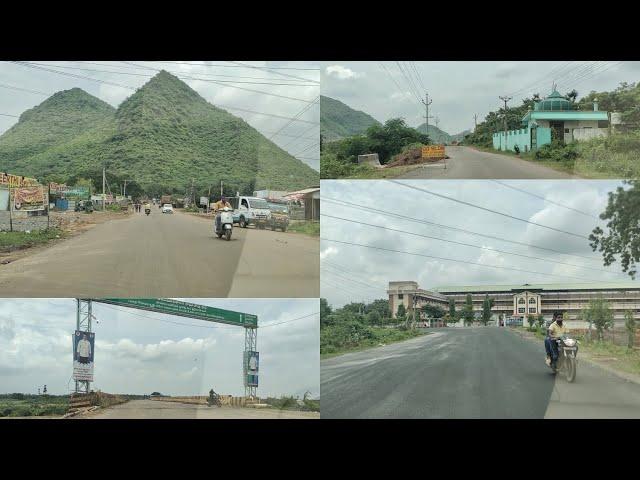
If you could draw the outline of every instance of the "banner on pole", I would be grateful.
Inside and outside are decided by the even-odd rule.
[[[81,381],[93,381],[94,351],[94,346],[95,334],[91,332],[79,331],[75,331],[73,338],[73,379]]]
[[[259,363],[259,352],[253,351],[245,351],[245,386],[258,387]]]

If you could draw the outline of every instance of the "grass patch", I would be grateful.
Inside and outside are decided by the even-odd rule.
[[[24,249],[45,244],[55,239],[63,237],[64,233],[60,228],[55,228],[43,229],[45,230],[33,231],[31,233],[21,232],[0,232],[0,252],[10,252],[15,250]]]
[[[268,404],[273,407],[280,410],[309,411],[320,412],[320,400],[315,400],[308,398],[304,398],[301,400],[296,397],[290,396],[281,396],[280,398],[270,397],[264,400],[264,403]]]
[[[288,231],[305,234],[311,236],[319,237],[320,233],[320,223],[316,221],[291,221],[288,227]]]
[[[579,349],[586,353],[594,360],[599,363],[605,364],[615,369],[628,373],[640,375],[640,350],[635,349],[630,350],[625,346],[615,345],[610,341],[596,341],[588,342],[581,335],[576,336],[580,342]],[[606,356],[607,360],[603,361]]]
[[[69,400],[69,396],[33,395],[29,395],[17,393],[5,394],[0,395],[0,417],[18,417],[39,416],[64,415],[68,411]]]
[[[387,328],[362,325],[356,322],[350,322],[327,326],[321,329],[321,333],[320,348],[321,358],[326,358],[352,352],[359,351],[378,346],[380,344],[387,344],[399,342],[427,334],[416,330],[406,330],[398,328]]]

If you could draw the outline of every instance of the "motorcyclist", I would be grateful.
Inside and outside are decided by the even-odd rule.
[[[145,212],[146,214],[146,210],[151,210],[151,206],[149,202],[147,202],[149,201],[145,202],[144,206]]]
[[[214,203],[213,206],[214,213],[216,213],[226,207],[231,208],[231,204],[227,201],[225,196],[222,196],[220,200]],[[215,219],[216,225],[216,231],[220,231],[220,227],[221,217],[217,214]]]
[[[553,316],[553,321],[548,329],[548,334],[545,340],[545,348],[547,355],[551,360],[551,367],[555,370],[558,358],[558,348],[556,340],[561,337],[566,333],[566,329],[563,325],[563,313],[556,311]]]

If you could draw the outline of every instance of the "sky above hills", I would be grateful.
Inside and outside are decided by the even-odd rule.
[[[321,196],[323,207],[321,215],[321,295],[333,305],[387,298],[388,281],[417,281],[422,289],[451,286],[539,283],[585,283],[603,281],[631,281],[630,277],[622,272],[618,262],[604,268],[601,256],[591,250],[587,237],[596,225],[605,226],[598,216],[607,206],[607,193],[616,189],[623,182],[604,180],[500,180],[354,181],[323,182]],[[460,203],[456,200],[523,219],[518,220]],[[407,185],[432,192],[410,189]],[[374,210],[364,210],[353,206],[368,207]],[[387,207],[381,210],[381,198]],[[388,250],[407,252],[419,255],[393,252]],[[460,229],[484,235],[473,235]]]
[[[50,61],[46,62],[31,62],[31,67],[0,61],[0,135],[15,123],[22,112],[39,104],[55,92],[78,87],[116,107],[162,69],[176,75],[209,102],[243,119],[282,148],[315,169],[319,170],[319,103],[301,111],[319,96],[319,64],[312,62],[242,62],[243,66],[230,61],[186,62],[77,62]],[[288,120],[297,116],[302,122]],[[260,115],[266,113],[277,116]]]
[[[551,91],[552,83],[556,82],[561,93],[566,93],[575,88],[581,97],[592,91],[609,91],[614,89],[622,82],[640,82],[640,62],[597,61],[488,61],[466,62],[459,61],[443,62],[336,62],[322,62],[321,73],[321,93],[344,102],[354,109],[366,112],[381,122],[394,117],[404,117],[409,125],[415,127],[425,122],[425,107],[416,97],[424,98],[425,89],[433,100],[430,109],[430,123],[435,124],[435,116],[439,118],[439,128],[452,135],[474,127],[474,114],[478,114],[478,123],[490,112],[504,105],[498,97],[504,95],[514,96],[509,105],[520,105],[522,99],[536,92],[546,97]]]

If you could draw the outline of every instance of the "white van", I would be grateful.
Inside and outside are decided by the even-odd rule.
[[[254,224],[259,228],[263,229],[267,226],[271,219],[271,211],[266,200],[258,197],[241,196],[237,197],[232,197],[228,199],[233,209],[233,219],[240,227],[245,228],[250,224]]]

